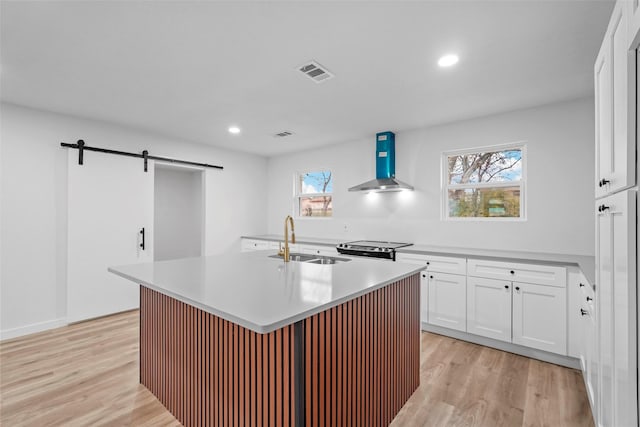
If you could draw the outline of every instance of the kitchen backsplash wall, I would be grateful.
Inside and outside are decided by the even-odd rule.
[[[369,239],[394,240],[437,245],[593,255],[594,241],[593,235],[594,159],[593,140],[594,124],[593,97],[542,106],[421,129],[396,133],[396,177],[416,187],[414,193],[348,193],[347,188],[375,177],[375,132],[393,130],[373,125],[370,137],[315,150],[270,158],[268,165],[268,233],[282,234],[284,217],[293,211],[293,182],[295,172],[324,168],[330,169],[334,177],[333,219],[296,219],[296,233],[305,236],[333,237],[342,240]],[[526,221],[441,221],[441,164],[443,151],[509,143],[525,141],[527,145]]]

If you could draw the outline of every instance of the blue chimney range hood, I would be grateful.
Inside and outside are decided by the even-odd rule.
[[[379,192],[386,192],[406,190],[414,190],[414,187],[395,178],[395,133],[389,131],[376,133],[376,179],[371,180],[361,184],[349,188],[348,191]]]

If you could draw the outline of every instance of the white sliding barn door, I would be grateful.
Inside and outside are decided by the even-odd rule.
[[[78,150],[69,150],[68,173],[68,322],[75,322],[139,307],[139,291],[137,286],[106,271],[109,266],[153,261],[153,246],[152,237],[153,215],[154,173],[153,161],[149,161],[148,172],[144,172],[142,159],[94,152],[84,152],[84,165],[78,165]],[[139,246],[143,239],[140,230],[145,227],[145,251]]]

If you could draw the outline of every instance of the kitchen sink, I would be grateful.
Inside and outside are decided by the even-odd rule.
[[[351,261],[351,259],[347,258],[340,257],[324,256],[309,254],[295,253],[290,253],[289,257],[290,261],[294,261],[301,262],[319,264],[323,264],[327,265]],[[269,255],[270,258],[282,258],[281,256],[277,255]]]

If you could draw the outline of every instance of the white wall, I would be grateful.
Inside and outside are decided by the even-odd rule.
[[[154,249],[153,254],[156,261],[198,256],[202,255],[202,232],[203,228],[202,213],[203,204],[202,171],[190,169],[167,167],[156,165],[154,180]]]
[[[292,189],[294,172],[327,167],[334,173],[334,219],[296,219],[297,235],[332,237],[347,241],[361,238],[404,241],[425,244],[594,255],[594,219],[592,202],[594,195],[594,125],[593,98],[582,99],[417,130],[396,133],[396,176],[417,188],[413,193],[381,193],[372,197],[362,193],[348,193],[347,188],[375,177],[375,132],[389,130],[372,123],[371,138],[353,141],[317,150],[269,158],[269,198],[268,233],[281,233],[284,217],[292,212]],[[527,146],[527,220],[518,222],[441,221],[441,155],[443,151],[507,143],[526,140]]]
[[[254,207],[266,205],[266,196],[257,182],[262,182],[267,173],[267,160],[260,157],[172,139],[111,124],[40,111],[1,103],[0,186],[1,204],[0,234],[2,238],[0,244],[0,337],[5,338],[64,324],[66,315],[66,304],[67,150],[60,147],[60,142],[73,143],[83,138],[87,145],[137,152],[148,149],[150,154],[223,165],[224,171],[211,170],[207,175],[206,222],[205,248],[208,255],[238,249],[240,234],[256,234],[265,232],[266,222],[264,214]],[[86,152],[85,165],[90,168],[91,152]]]

